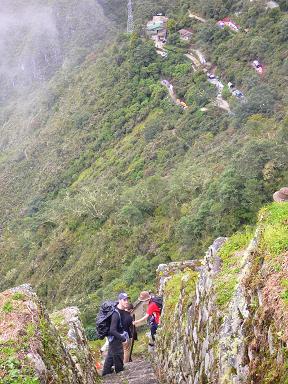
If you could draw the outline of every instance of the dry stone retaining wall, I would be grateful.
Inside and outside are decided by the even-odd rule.
[[[57,324],[67,329],[67,334],[60,337],[59,333],[51,321],[42,303],[29,285],[25,285],[0,293],[0,384],[7,384],[15,383],[32,384],[93,384],[97,382],[98,378],[78,315],[78,311],[75,307],[62,311],[63,323]]]
[[[173,384],[226,384],[287,383],[288,374],[286,361],[288,356],[286,328],[279,304],[279,290],[268,288],[269,281],[275,281],[275,272],[261,254],[262,250],[259,246],[261,231],[260,227],[247,248],[243,252],[236,253],[237,261],[236,277],[223,273],[224,264],[219,251],[227,239],[218,238],[209,249],[200,268],[196,262],[180,263],[177,270],[177,263],[161,265],[158,271],[160,292],[164,292],[164,303],[161,326],[158,332],[154,362],[158,377],[162,383]],[[217,290],[219,284],[230,285],[231,279],[235,279],[235,283],[230,293],[231,297],[226,306],[220,305]],[[288,271],[288,255],[282,255],[282,275]],[[195,279],[197,273],[197,282],[189,285],[189,280]],[[273,297],[278,304],[273,310]],[[173,291],[173,279],[176,284]]]

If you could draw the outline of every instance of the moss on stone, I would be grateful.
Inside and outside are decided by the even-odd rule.
[[[165,313],[170,312],[168,313],[173,313],[179,301],[180,293],[183,288],[185,291],[183,302],[183,313],[191,299],[191,295],[195,290],[196,283],[198,278],[198,272],[193,271],[189,269],[187,269],[182,272],[176,274],[170,278],[166,284],[165,289]]]
[[[266,351],[263,351],[264,345],[259,353],[261,353],[261,360],[259,359],[258,363],[255,370],[252,370],[250,378],[251,378],[253,382],[257,382],[265,384],[276,384],[274,383],[283,384],[288,384],[288,368],[287,364],[278,364],[275,356],[271,356],[269,352],[268,346],[266,346]],[[284,359],[287,361],[288,355],[286,348],[283,352]]]
[[[219,256],[222,261],[222,265],[220,273],[215,277],[215,285],[216,301],[220,308],[224,308],[230,301],[234,293],[238,280],[238,276],[241,268],[243,257],[243,252],[248,245],[252,238],[254,230],[250,227],[248,227],[244,230],[246,231],[238,232],[231,236],[228,240],[222,247],[219,252]]]
[[[67,322],[65,320],[64,316],[61,312],[57,312],[50,315],[50,319],[56,328],[61,338],[66,341],[68,338],[69,327]]]
[[[11,298],[13,300],[19,301],[23,301],[27,299],[26,298],[24,294],[20,292],[17,292],[13,294]]]
[[[7,300],[2,307],[2,312],[7,313],[9,313],[13,311],[13,305],[11,301],[9,300]]]
[[[41,333],[41,337],[43,345],[43,351],[45,363],[48,369],[51,369],[56,372],[58,381],[54,384],[66,383],[69,379],[67,377],[67,372],[68,368],[63,369],[63,356],[59,355],[60,339],[59,343],[56,335],[48,324],[46,318],[43,316],[40,320],[39,326]]]

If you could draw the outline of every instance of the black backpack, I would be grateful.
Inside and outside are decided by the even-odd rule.
[[[155,303],[158,307],[160,309],[160,313],[162,312],[163,302],[163,297],[159,296],[155,296],[153,297],[152,297],[151,301]]]
[[[108,336],[110,328],[111,322],[111,317],[115,310],[118,303],[113,301],[106,301],[101,304],[96,320],[96,335],[97,339],[101,339],[101,340]]]

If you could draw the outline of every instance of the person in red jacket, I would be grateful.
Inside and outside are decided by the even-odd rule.
[[[161,312],[161,308],[154,302],[152,297],[148,291],[144,291],[140,293],[138,300],[143,302],[147,302],[148,304],[148,308],[147,308],[145,316],[133,322],[134,326],[140,323],[149,319],[149,324],[151,332],[151,336],[154,343],[155,339],[155,335],[158,327],[160,323]]]

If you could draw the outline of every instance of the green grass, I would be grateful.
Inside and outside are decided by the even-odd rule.
[[[12,300],[20,301],[24,301],[26,297],[25,296],[24,294],[20,292],[17,292],[13,294],[11,298],[12,298]]]
[[[167,322],[167,316],[173,315],[175,309],[179,301],[180,295],[181,290],[184,289],[185,294],[184,295],[183,312],[184,314],[186,309],[189,302],[193,299],[195,292],[195,287],[198,279],[199,273],[191,270],[187,268],[185,271],[176,274],[171,277],[167,282],[165,286],[165,317]]]
[[[36,376],[31,368],[27,359],[19,359],[18,354],[23,351],[19,345],[14,346],[15,342],[13,341],[6,342],[0,345],[0,372],[4,372],[6,374],[0,377],[0,384],[40,384],[40,380]]]
[[[253,236],[253,232],[254,232],[252,227],[247,227],[245,231],[236,233],[230,237],[220,250],[219,255],[222,261],[221,272],[216,276],[215,281],[216,301],[220,308],[224,309],[230,301],[234,293],[238,280],[238,276],[242,262],[242,254],[238,252],[245,250],[244,249],[247,247]]]
[[[8,301],[3,305],[2,310],[5,313],[9,313],[13,311],[13,305],[11,301],[10,300]]]
[[[284,301],[287,306],[288,304],[288,279],[282,279],[281,281],[281,285],[283,290],[281,296],[282,300]]]
[[[218,305],[223,308],[230,302],[236,287],[238,280],[238,275],[241,267],[242,257],[238,252],[245,249],[248,245],[252,237],[253,232],[252,228],[248,227],[245,232],[240,232],[232,235],[219,251],[219,255],[222,260],[222,266],[221,271],[216,278],[215,285],[217,301]],[[260,221],[259,223],[261,231],[259,249],[263,256],[276,257],[288,249],[288,203],[272,203],[261,210],[259,214]],[[282,295],[283,300],[287,300],[288,296],[286,285]],[[275,270],[279,270],[279,266],[275,265]]]
[[[260,216],[264,214],[263,227],[263,232],[261,242],[261,249],[265,252],[270,254],[271,257],[276,256],[288,250],[288,203],[274,203],[260,210]]]

